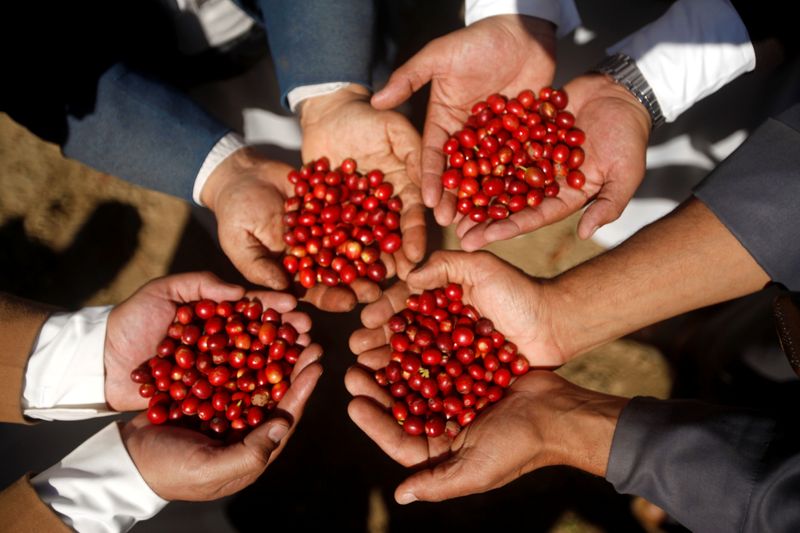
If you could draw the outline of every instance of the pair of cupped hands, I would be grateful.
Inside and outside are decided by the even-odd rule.
[[[463,248],[471,252],[492,241],[511,238],[565,218],[591,202],[579,221],[578,232],[582,239],[617,218],[642,180],[651,124],[647,111],[626,91],[601,75],[582,75],[564,86],[577,124],[586,134],[583,190],[562,187],[560,195],[501,221],[476,223],[455,213],[455,196],[443,190],[440,177],[446,163],[442,148],[449,135],[462,127],[474,103],[495,92],[510,95],[551,84],[554,73],[556,40],[553,24],[532,17],[494,16],[432,41],[393,74],[384,88],[370,98],[367,90],[355,85],[302,103],[303,160],[327,156],[334,166],[347,157],[355,157],[361,171],[380,168],[404,203],[401,215],[402,248],[392,255],[381,254],[389,275],[403,279],[383,293],[378,285],[361,278],[348,287],[315,286],[302,297],[322,310],[349,311],[359,302],[368,303],[361,314],[365,328],[354,332],[349,343],[359,360],[346,374],[346,387],[355,397],[348,410],[352,420],[392,458],[409,467],[426,467],[402,483],[395,494],[398,501],[439,500],[496,488],[531,470],[550,464],[571,464],[602,476],[615,417],[623,400],[585,391],[547,370],[535,370],[515,381],[504,400],[485,412],[453,440],[446,436],[431,439],[407,435],[386,411],[391,399],[375,382],[371,374],[389,361],[387,319],[403,307],[408,294],[454,282],[463,285],[465,300],[496,325],[537,368],[556,368],[577,353],[566,327],[570,322],[549,292],[548,282],[531,277],[488,253],[438,252],[414,271],[426,252],[425,208],[431,208],[439,225],[455,224]],[[208,500],[231,494],[254,481],[282,449],[321,373],[321,347],[309,343],[310,317],[295,310],[295,296],[269,291],[248,292],[204,272],[154,280],[110,313],[106,342],[107,401],[114,410],[136,410],[147,406],[128,377],[131,370],[148,358],[180,303],[204,298],[235,300],[246,294],[281,312],[297,328],[306,347],[291,376],[292,386],[271,420],[249,433],[242,442],[225,445],[191,430],[149,425],[142,414],[123,427],[123,439],[137,467],[153,490],[165,499]],[[201,194],[204,204],[216,214],[221,247],[245,278],[258,285],[282,291],[290,282],[278,261],[282,248],[283,201],[294,193],[286,177],[291,168],[245,149],[226,159],[211,176]],[[428,82],[432,85],[422,137],[402,114],[392,110]],[[572,428],[595,423],[595,430],[576,435]],[[609,416],[586,417],[587,412]]]

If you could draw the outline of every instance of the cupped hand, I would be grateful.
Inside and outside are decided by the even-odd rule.
[[[322,352],[320,345],[313,344],[304,349],[291,376],[292,385],[276,408],[278,414],[246,435],[243,440],[230,444],[225,444],[196,431],[185,428],[149,424],[145,413],[141,414],[126,424],[121,431],[124,444],[142,477],[155,493],[167,500],[207,501],[230,495],[253,483],[280,453],[301,417],[306,403],[322,372],[322,366],[317,362]]]
[[[285,248],[282,238],[284,232],[283,217],[285,199],[294,194],[293,188],[286,177],[292,168],[285,164],[264,158],[251,149],[245,147],[226,158],[210,176],[201,193],[201,200],[215,214],[221,247],[233,264],[250,282],[278,290],[286,289],[291,281],[280,263],[280,257]],[[360,301],[373,301],[381,294],[376,285],[359,280],[350,286],[330,287],[320,284],[301,294],[302,299],[325,311],[343,312],[351,310]]]
[[[583,239],[591,237],[597,229],[619,217],[644,177],[646,151],[651,129],[651,120],[645,108],[627,90],[601,74],[589,74],[578,77],[564,86],[570,101],[568,109],[576,116],[576,126],[585,132],[586,140],[584,144],[585,160],[581,168],[587,180],[580,191],[569,187],[563,179],[559,179],[560,191],[557,197],[547,199],[535,208],[526,208],[504,220],[477,224],[466,217],[461,220],[457,228],[462,248],[468,251],[477,249],[488,243],[511,238],[558,221],[578,211],[591,201],[578,224],[578,236]]]
[[[408,435],[389,413],[388,408],[392,401],[388,392],[376,384],[370,371],[360,365],[348,370],[346,381],[349,392],[355,396],[348,408],[351,419],[392,458],[402,465],[421,469],[400,484],[394,493],[398,503],[405,504],[418,500],[437,501],[488,491],[502,486],[533,470],[549,465],[568,464],[598,475],[604,475],[617,419],[627,400],[583,389],[548,371],[532,371],[514,381],[502,399],[485,410],[452,440],[445,435],[434,438]]]
[[[473,305],[480,315],[492,320],[495,328],[516,344],[520,353],[525,355],[533,367],[549,368],[561,365],[572,355],[561,346],[559,309],[552,305],[546,282],[531,277],[488,252],[469,253],[450,251],[438,251],[421,267],[409,274],[406,283],[398,283],[386,291],[378,301],[365,307],[361,315],[365,328],[355,331],[350,339],[350,349],[358,354],[385,347],[391,334],[386,324],[391,316],[404,308],[407,296],[413,292],[442,287],[451,282],[462,285],[464,302]]]
[[[393,254],[381,254],[389,272],[396,272],[402,279],[421,260],[425,252],[426,240],[424,209],[420,192],[418,171],[421,147],[419,134],[404,116],[394,111],[378,111],[369,104],[369,92],[365,88],[353,84],[329,95],[312,98],[302,103],[301,122],[303,133],[302,155],[305,162],[327,156],[334,168],[346,158],[355,159],[362,174],[377,168],[385,174],[385,180],[393,185],[395,195],[399,196],[403,203],[400,226],[403,242],[402,248]]]
[[[270,307],[284,314],[283,318],[294,326],[306,338],[311,326],[310,317],[304,313],[293,311],[297,303],[296,298],[288,294],[269,291],[257,291],[247,292],[240,286],[224,282],[208,271],[173,275],[154,280],[144,285],[131,296],[112,310],[107,323],[104,356],[106,401],[112,409],[119,411],[146,409],[148,400],[139,396],[138,385],[130,379],[130,372],[155,354],[156,346],[165,337],[167,328],[174,320],[177,307],[184,303],[207,298],[215,301],[236,300],[246,296],[260,300],[265,308]]]
[[[441,176],[445,168],[444,144],[451,134],[461,129],[475,103],[496,92],[514,96],[524,89],[536,90],[551,84],[555,70],[555,27],[550,22],[532,17],[513,15],[501,15],[487,18],[430,42],[419,52],[392,74],[386,86],[372,97],[372,106],[381,110],[396,107],[427,83],[431,81],[431,91],[422,139],[422,154],[420,165],[422,194],[425,205],[434,209],[436,220],[442,226],[450,225],[456,217],[455,194],[443,191]]]

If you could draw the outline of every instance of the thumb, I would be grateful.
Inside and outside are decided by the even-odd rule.
[[[430,44],[429,44],[393,72],[384,88],[374,94],[371,99],[371,103],[374,108],[381,110],[394,108],[402,103],[423,86],[431,80],[436,63],[435,56]]]
[[[587,208],[582,216],[578,225],[578,236],[582,239],[588,239],[601,227],[617,219],[625,208],[633,195],[635,189],[629,190],[618,182],[608,182],[603,186],[594,202]]]
[[[463,474],[464,470],[456,457],[453,457],[431,469],[422,471],[411,476],[399,485],[395,492],[395,499],[399,504],[404,505],[416,501],[428,501],[435,502],[466,495],[476,491],[472,487],[464,484]]]
[[[246,436],[242,444],[256,457],[262,458],[265,466],[269,462],[271,455],[279,446],[290,430],[290,423],[283,418],[275,417],[255,429]]]
[[[223,250],[234,265],[250,282],[276,290],[282,290],[288,288],[288,280],[286,274],[267,248],[253,235],[243,232],[230,236],[230,239],[225,239],[221,233],[220,239]]]
[[[469,253],[456,251],[436,251],[425,264],[408,274],[407,283],[412,290],[420,290],[437,288],[450,282],[463,284],[468,280],[470,267],[467,263],[471,258]],[[482,255],[481,251],[471,254],[477,256]]]

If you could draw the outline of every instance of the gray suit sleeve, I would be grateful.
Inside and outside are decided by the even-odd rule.
[[[736,237],[772,279],[795,291],[800,290],[800,225],[797,221],[800,216],[800,104],[796,104],[778,117],[769,119],[751,134],[745,143],[715,169],[694,191],[695,196],[705,204]]]
[[[622,412],[614,435],[606,477],[619,492],[637,494],[660,506],[685,526],[696,532],[779,532],[800,531],[800,439],[795,424],[785,423],[755,412],[685,400],[662,401],[650,398],[634,398]]]

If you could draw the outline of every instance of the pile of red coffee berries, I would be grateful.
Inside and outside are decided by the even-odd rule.
[[[452,438],[473,420],[482,409],[501,399],[515,377],[525,374],[529,369],[528,360],[518,352],[515,344],[506,340],[503,334],[496,330],[490,320],[479,315],[474,307],[462,302],[462,288],[456,284],[450,284],[445,287],[409,297],[406,302],[407,307],[389,320],[388,327],[393,333],[390,339],[392,354],[390,364],[374,373],[377,384],[387,388],[395,400],[391,408],[392,414],[408,434],[436,437],[445,433]]]
[[[581,147],[585,140],[584,131],[574,127],[575,117],[565,109],[569,99],[564,91],[547,87],[540,90],[538,100],[532,90],[524,90],[515,98],[510,99],[500,94],[495,94],[474,105],[465,126],[446,141],[443,150],[448,159],[448,169],[441,175],[444,189],[457,190],[457,211],[476,222],[482,222],[488,219],[501,220],[525,208],[538,206],[545,197],[556,197],[559,193],[558,179],[564,179],[571,188],[581,189],[585,182],[585,176],[579,169],[586,155]]]
[[[346,159],[338,169],[331,170],[328,158],[321,158],[289,173],[288,179],[294,185],[295,195],[285,201],[283,221],[286,228],[283,238],[287,248],[283,261],[284,268],[290,275],[295,275],[303,287],[310,288],[319,283],[329,286],[348,285],[358,278],[366,278],[379,283],[386,278],[387,268],[380,258],[381,252],[391,254],[400,249],[402,242],[399,231],[402,200],[393,194],[393,184],[384,181],[384,174],[379,170],[372,170],[363,175],[357,172],[357,163],[352,159]]]
[[[198,417],[200,429],[223,435],[228,429],[239,430],[260,425],[266,418],[266,414],[283,398],[290,386],[289,378],[303,348],[297,344],[298,332],[291,324],[283,322],[280,313],[270,308],[264,310],[258,300],[223,301],[219,303],[206,299],[178,307],[174,321],[167,330],[167,335],[157,346],[155,356],[131,372],[131,380],[140,384],[139,395],[150,400],[147,415],[151,423],[160,424],[188,417]]]

